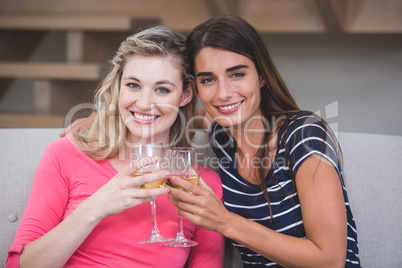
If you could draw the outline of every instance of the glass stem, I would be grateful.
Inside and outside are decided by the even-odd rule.
[[[150,197],[151,214],[152,216],[152,235],[159,235],[159,231],[157,226],[156,215],[156,208],[155,199],[154,197]]]
[[[181,216],[179,213],[178,218],[178,229],[176,239],[179,240],[184,240],[185,238],[183,231],[183,225]]]

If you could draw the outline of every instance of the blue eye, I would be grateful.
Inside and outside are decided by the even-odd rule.
[[[164,87],[159,87],[161,88],[157,88],[156,91],[160,93],[166,94],[171,92],[168,88]]]
[[[128,83],[127,86],[133,89],[138,89],[141,87],[136,83]]]

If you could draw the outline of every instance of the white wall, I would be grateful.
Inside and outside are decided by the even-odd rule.
[[[277,34],[264,36],[265,40],[278,68],[301,108],[319,112],[334,127],[340,131],[349,132],[360,132],[402,135],[402,121],[400,117],[402,113],[402,35],[351,35]],[[0,111],[7,111],[11,109],[19,111],[29,111],[33,109],[32,102],[32,90],[30,80],[20,80],[15,83],[12,89],[0,103]],[[34,56],[34,60],[48,60],[59,57],[55,51],[64,51],[62,36],[59,32],[52,32],[46,37]],[[326,106],[328,111],[332,113],[332,118],[324,113]]]
[[[270,35],[265,37],[266,42],[281,74],[297,101],[301,108],[320,112],[325,119],[325,107],[329,105],[328,109],[334,113],[334,107],[338,106],[338,116],[334,118],[328,118],[328,122],[334,125],[338,124],[338,130],[345,132],[359,132],[402,135],[402,35]]]

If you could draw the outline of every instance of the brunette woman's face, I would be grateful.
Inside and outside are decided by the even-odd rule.
[[[261,120],[260,100],[261,98],[260,89],[264,84],[258,73],[254,64],[249,58],[233,52],[209,47],[205,47],[195,56],[195,73],[199,95],[207,111],[220,125],[231,128],[235,127],[243,127],[254,119]]]
[[[182,73],[176,66],[174,58],[170,57],[133,55],[128,58],[124,67],[120,84],[119,103],[119,111],[121,116],[123,116],[126,125],[129,130],[128,141],[132,142],[151,143],[159,142],[166,143],[169,141],[169,132],[178,115],[179,107],[186,105],[192,98],[192,93],[190,89],[183,92],[183,86]]]

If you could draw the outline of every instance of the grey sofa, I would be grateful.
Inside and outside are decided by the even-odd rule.
[[[338,133],[344,156],[344,165],[350,201],[357,224],[361,263],[366,268],[388,267],[402,267],[402,148],[402,137],[370,134],[344,133]],[[47,145],[58,137],[60,129],[0,129],[0,267],[4,266],[6,256],[23,213],[35,171],[42,154]],[[226,254],[225,267],[241,267],[241,262],[237,253],[229,246]],[[211,151],[208,147],[208,138],[205,132],[197,131],[195,142],[204,145],[200,152],[206,157],[211,157]]]

